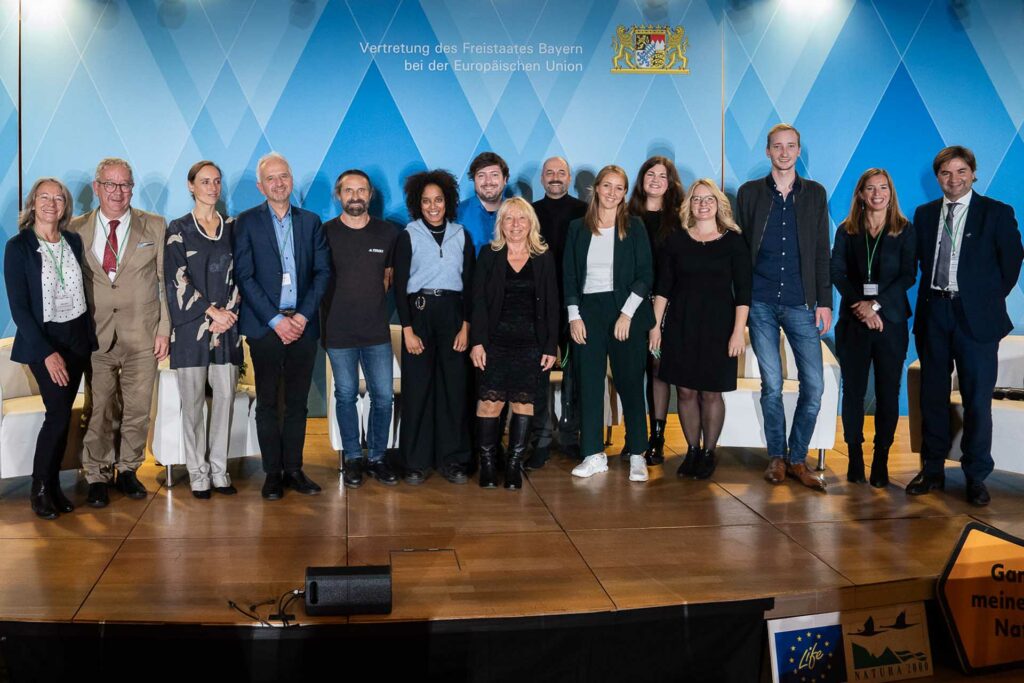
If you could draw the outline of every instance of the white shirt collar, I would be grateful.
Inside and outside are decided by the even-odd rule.
[[[101,209],[96,210],[100,222],[105,230],[109,230],[109,224],[111,220],[119,220],[119,227],[123,227],[129,222],[131,210],[129,207],[122,216],[115,218],[109,218],[104,215]]]
[[[973,189],[966,194],[960,198],[954,201],[960,206],[969,206],[970,203],[973,196]],[[942,207],[944,211],[948,205],[953,202],[943,195]]]

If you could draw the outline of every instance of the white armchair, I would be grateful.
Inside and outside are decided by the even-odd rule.
[[[0,414],[0,479],[31,475],[36,441],[45,416],[45,410],[36,381],[27,366],[11,361],[10,356],[14,338],[0,339],[0,399],[3,408]],[[82,416],[85,405],[84,378],[73,406],[67,447],[61,469],[76,469],[80,467],[83,435]]]
[[[182,418],[181,403],[176,374],[166,360],[161,364],[158,374],[156,398],[156,410],[150,434],[150,447],[157,462],[167,468],[167,487],[173,486],[171,466],[186,463],[182,447]],[[240,375],[235,394],[228,449],[228,458],[243,457],[260,454],[255,421],[256,398],[252,364],[247,344],[243,340],[244,358],[243,371]],[[209,400],[204,408],[204,415],[208,419]]]
[[[764,420],[760,404],[761,381],[757,361],[750,342],[749,330],[745,333],[746,345],[744,352],[738,360],[738,373],[737,390],[723,394],[726,406],[726,419],[718,446],[733,447],[766,448],[764,429]],[[840,371],[838,361],[823,340],[821,344],[824,370],[824,390],[817,420],[808,448],[818,450],[818,470],[825,470],[825,451],[834,447],[839,403]],[[797,370],[793,350],[782,333],[781,348],[783,375],[783,399],[787,428],[791,428],[798,396]]]
[[[1024,401],[994,400],[992,404],[993,431],[992,454],[997,469],[1024,474],[1024,449],[1020,448],[1024,440]],[[998,350],[998,369],[996,387],[1024,389],[1024,335],[1007,336],[1000,342]],[[920,361],[916,360],[908,367],[907,380],[911,451],[921,453],[920,372]],[[949,459],[959,460],[962,455],[960,444],[963,433],[964,410],[955,371],[952,377],[952,391],[950,399],[950,417],[952,432],[952,443]]]

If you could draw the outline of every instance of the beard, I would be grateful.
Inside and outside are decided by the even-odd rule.
[[[360,216],[367,212],[367,203],[358,200],[345,203],[343,207],[345,213],[351,216]]]

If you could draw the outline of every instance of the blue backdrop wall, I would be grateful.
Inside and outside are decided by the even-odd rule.
[[[509,162],[514,193],[540,197],[539,163],[550,154],[566,154],[576,170],[578,191],[584,192],[588,176],[606,163],[619,163],[631,173],[652,153],[675,157],[686,182],[705,175],[724,181],[730,193],[746,178],[767,173],[763,135],[777,120],[792,121],[804,133],[801,172],[823,183],[831,195],[832,228],[845,215],[856,178],[869,165],[891,169],[905,210],[939,195],[929,168],[932,155],[946,143],[972,145],[980,161],[978,189],[1024,209],[1024,42],[1024,12],[1019,3],[983,0],[566,0],[41,0],[22,3],[19,71],[18,0],[0,0],[0,224],[8,235],[16,230],[19,174],[27,187],[39,175],[58,175],[71,186],[78,212],[96,206],[89,184],[96,161],[106,155],[124,156],[136,167],[135,205],[173,217],[189,210],[184,172],[198,158],[214,158],[225,170],[227,210],[234,213],[261,200],[255,186],[255,160],[273,148],[290,158],[296,177],[296,201],[327,218],[339,211],[329,192],[337,172],[354,165],[368,170],[380,193],[379,212],[403,224],[406,220],[400,188],[407,174],[428,167],[446,167],[463,177],[463,195],[472,192],[465,171],[476,152],[493,149]],[[611,74],[615,26],[652,23],[686,26],[690,75]],[[1018,289],[1009,300],[1014,321],[1024,326],[1024,296]],[[493,44],[532,51],[519,56],[487,53]],[[5,304],[0,312],[4,337],[14,333]],[[20,161],[17,111],[19,80],[22,95]],[[549,45],[563,54],[541,54]]]

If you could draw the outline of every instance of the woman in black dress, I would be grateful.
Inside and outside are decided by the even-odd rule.
[[[657,265],[662,247],[669,236],[681,230],[680,213],[685,190],[673,161],[663,156],[652,156],[640,167],[628,205],[629,213],[643,220],[650,242],[653,262],[655,266],[655,284],[651,295],[657,289]],[[646,394],[650,424],[649,446],[644,455],[649,466],[663,464],[664,431],[669,399],[669,385],[658,377],[660,358],[650,353],[647,357],[647,377]]]
[[[511,404],[512,415],[509,431],[509,450],[505,465],[504,488],[519,489],[522,485],[522,458],[526,448],[537,392],[544,391],[541,380],[556,360],[559,316],[559,301],[554,258],[540,235],[538,219],[531,205],[520,197],[507,199],[498,210],[494,240],[480,254],[474,273],[472,323],[470,327],[470,360],[480,372],[476,413],[476,433],[480,456],[479,485],[486,488],[496,488],[496,451],[499,438],[499,416],[506,402]]]
[[[228,446],[236,385],[243,354],[237,322],[240,296],[233,277],[232,221],[223,217],[215,207],[221,196],[221,171],[213,161],[204,160],[192,165],[187,177],[188,189],[195,202],[190,213],[172,221],[167,227],[164,266],[168,307],[172,324],[170,363],[176,374],[182,409],[182,444],[192,492],[197,499],[210,499],[212,490],[227,495],[236,493],[226,469]],[[207,383],[213,390],[208,434],[204,412]]]
[[[864,483],[863,436],[864,402],[870,366],[874,365],[876,409],[874,447],[869,483],[876,488],[883,488],[889,483],[887,462],[899,415],[900,382],[909,339],[908,320],[912,310],[906,293],[916,280],[915,229],[900,211],[894,186],[887,170],[873,168],[864,172],[857,183],[850,212],[837,230],[831,258],[832,279],[842,298],[836,331],[836,350],[842,372],[843,390],[842,420],[849,456],[847,480],[852,483]]]
[[[663,248],[654,307],[658,323],[650,334],[651,351],[662,349],[660,376],[663,381],[677,386],[678,414],[689,449],[676,476],[705,479],[711,476],[716,464],[714,451],[724,423],[725,407],[721,392],[734,391],[737,383],[737,359],[745,347],[744,333],[751,299],[752,268],[749,250],[733,218],[730,202],[711,179],[698,179],[690,188],[681,211],[681,221],[685,230],[670,236]]]

